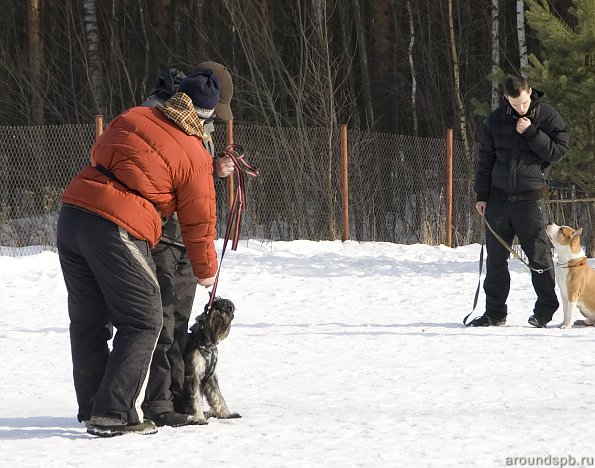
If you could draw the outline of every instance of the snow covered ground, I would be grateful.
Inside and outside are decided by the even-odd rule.
[[[535,300],[528,271],[522,263],[511,259],[512,282],[507,326],[467,329],[460,321],[470,311],[478,278],[479,244],[456,248],[378,243],[293,241],[268,244],[243,240],[238,249],[225,255],[218,293],[233,300],[238,308],[230,337],[219,346],[219,373],[221,388],[231,409],[243,415],[242,420],[212,421],[206,426],[163,428],[154,436],[131,435],[105,440],[89,436],[78,422],[71,373],[66,294],[56,253],[46,252],[24,257],[0,257],[0,350],[2,374],[0,381],[0,465],[4,467],[186,467],[191,466],[276,467],[472,467],[517,466],[595,466],[594,374],[592,368],[595,328],[559,329],[561,310],[555,315],[550,329],[535,329],[526,324]],[[208,297],[201,287],[194,307],[198,314]],[[482,294],[475,315],[484,311]]]

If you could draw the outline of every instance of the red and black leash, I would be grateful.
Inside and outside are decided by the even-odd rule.
[[[237,176],[237,184],[234,200],[229,211],[221,256],[214,284],[210,294],[210,299],[208,303],[205,307],[205,312],[209,312],[214,301],[223,259],[229,240],[232,239],[231,250],[236,250],[239,239],[242,215],[246,205],[245,180],[245,176],[257,177],[259,174],[259,170],[247,162],[244,157],[244,148],[238,144],[230,144],[219,155],[219,157],[228,157],[233,161]]]

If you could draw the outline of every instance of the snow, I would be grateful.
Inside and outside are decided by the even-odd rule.
[[[594,328],[558,329],[563,314],[559,309],[549,329],[534,329],[527,324],[535,298],[527,268],[517,260],[510,261],[512,283],[506,327],[465,328],[460,321],[471,309],[477,283],[480,245],[455,248],[379,243],[293,241],[268,243],[249,240],[225,254],[218,294],[233,300],[237,308],[231,335],[220,344],[218,373],[222,391],[232,411],[240,412],[242,420],[210,420],[209,425],[162,429],[154,436],[129,435],[110,439],[91,437],[76,419],[76,406],[72,382],[66,294],[57,255],[48,251],[21,257],[0,256],[0,354],[4,374],[0,382],[0,464],[4,467],[175,467],[198,466],[269,467],[477,467],[549,465],[594,466],[595,454],[588,437],[595,429],[592,360]],[[207,291],[200,287],[194,307],[197,316],[207,299]],[[483,312],[483,293],[474,315]]]

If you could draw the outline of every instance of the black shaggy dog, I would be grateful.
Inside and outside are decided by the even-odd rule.
[[[190,329],[185,354],[185,376],[184,389],[186,398],[185,413],[190,414],[197,418],[199,424],[207,424],[207,419],[212,416],[219,419],[240,418],[239,413],[231,413],[226,404],[219,387],[216,370],[218,356],[217,344],[228,336],[234,316],[235,307],[231,300],[216,298],[209,311],[207,310],[197,317],[196,322]],[[206,413],[203,410],[203,397],[205,397],[210,406],[210,411]]]

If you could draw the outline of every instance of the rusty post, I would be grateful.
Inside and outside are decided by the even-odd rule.
[[[343,224],[342,241],[350,240],[349,223],[349,201],[348,178],[348,162],[347,139],[347,124],[342,124],[340,129],[341,143],[342,167],[342,218]]]
[[[102,134],[104,129],[103,124],[103,117],[100,113],[99,115],[95,115],[95,142],[99,139]],[[92,153],[90,153],[90,159],[92,165],[94,162],[92,158]]]
[[[445,190],[446,210],[446,246],[452,247],[452,182],[453,160],[453,129],[447,129],[446,142],[446,186]]]
[[[235,195],[234,192],[234,177],[233,173],[226,178],[227,184],[227,195],[228,211],[232,207],[234,200]],[[230,145],[234,143],[233,132],[233,122],[234,121],[230,120],[226,122],[226,137],[227,145]]]
[[[96,115],[95,118],[95,141],[97,141],[102,134],[103,132],[103,116],[101,115]]]

